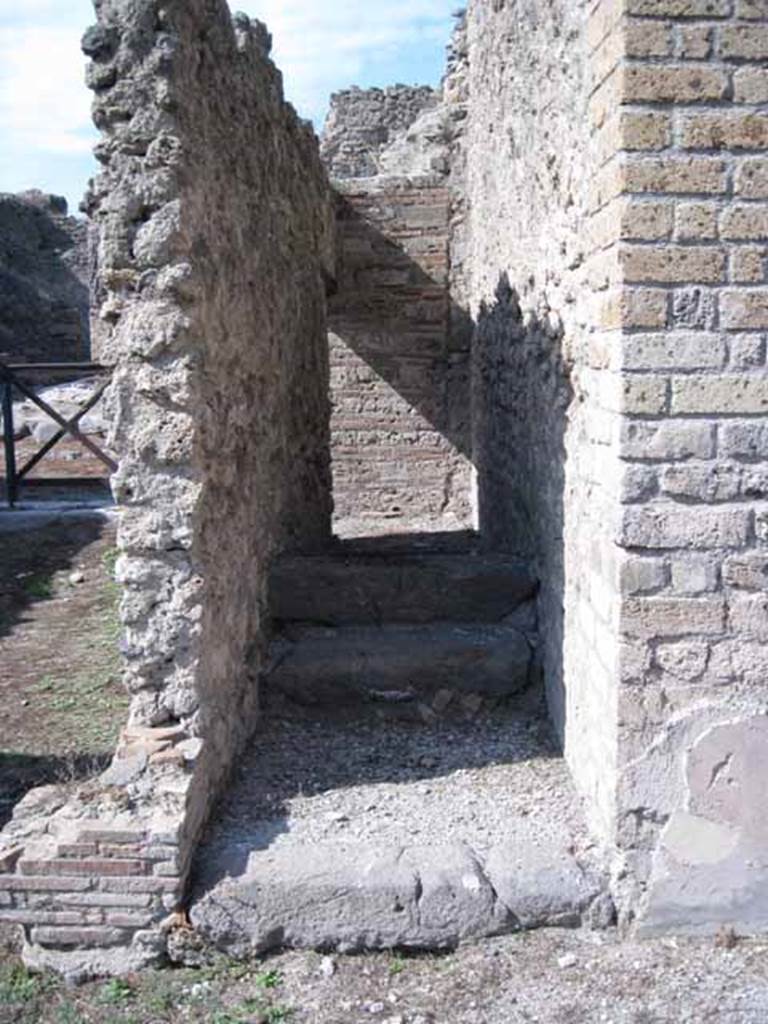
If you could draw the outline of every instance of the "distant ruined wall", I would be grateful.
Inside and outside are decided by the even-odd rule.
[[[339,261],[338,288],[329,305],[332,419],[331,426],[336,526],[346,532],[385,527],[403,531],[464,527],[472,522],[469,408],[469,335],[461,331],[450,295],[450,236],[454,200],[448,181],[451,122],[433,90],[396,87],[390,90],[353,90],[333,97],[322,148],[338,192]]]
[[[370,177],[380,173],[380,155],[394,139],[408,130],[421,114],[436,107],[441,97],[432,87],[395,85],[385,89],[373,88],[365,90],[355,87],[332,94],[321,141],[321,154],[330,175],[335,178]]]
[[[102,168],[88,204],[99,231],[101,357],[116,365],[110,397],[114,421],[110,442],[121,457],[114,490],[124,508],[119,533],[125,678],[132,695],[130,718],[111,768],[56,809],[31,816],[28,800],[5,833],[5,843],[16,841],[3,867],[16,873],[0,887],[27,928],[26,960],[72,971],[127,971],[159,955],[165,943],[158,923],[179,905],[197,833],[259,715],[259,679],[268,635],[265,583],[269,560],[284,549],[311,548],[331,535],[325,284],[334,272],[332,200],[313,133],[283,101],[280,76],[268,58],[269,38],[263,26],[238,15],[233,24],[224,0],[103,0],[97,6],[99,24],[84,35]]]
[[[34,362],[81,361],[89,357],[89,266],[87,221],[67,216],[67,204],[64,198],[32,190],[16,195],[0,193],[0,359],[12,362]]]

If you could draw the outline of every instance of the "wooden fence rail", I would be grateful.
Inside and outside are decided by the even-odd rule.
[[[20,483],[48,452],[66,435],[71,435],[105,465],[112,474],[117,468],[116,463],[94,442],[80,431],[78,425],[83,416],[100,400],[110,381],[111,369],[96,363],[49,363],[7,364],[0,362],[0,388],[2,395],[3,436],[5,460],[6,497],[9,508],[13,508],[18,500]],[[13,398],[14,388],[30,400],[58,425],[58,431],[18,469],[17,465],[13,417]],[[42,374],[48,378],[61,376],[97,377],[95,389],[86,401],[80,405],[76,414],[68,420],[37,394],[28,380]]]

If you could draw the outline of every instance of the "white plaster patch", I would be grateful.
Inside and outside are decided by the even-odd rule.
[[[715,864],[727,858],[737,848],[740,837],[740,831],[708,820],[684,811],[677,811],[670,819],[662,834],[661,840],[665,848],[680,862],[692,865],[703,864]]]

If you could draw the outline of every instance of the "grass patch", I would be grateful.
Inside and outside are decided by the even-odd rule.
[[[104,1005],[117,1006],[123,1006],[132,1001],[135,997],[134,989],[128,982],[120,978],[112,978],[102,985],[97,998],[100,1003]]]
[[[54,589],[54,584],[51,576],[36,575],[30,577],[24,581],[23,586],[24,591],[29,598],[35,600],[45,600],[53,597]]]
[[[279,986],[282,981],[282,977],[279,971],[273,969],[262,973],[257,976],[255,980],[257,986],[264,989],[273,989]]]
[[[52,984],[51,980],[45,976],[33,975],[22,964],[15,963],[0,965],[0,1004],[9,1005],[28,1004],[45,994]]]

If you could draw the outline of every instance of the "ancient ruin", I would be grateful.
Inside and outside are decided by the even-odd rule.
[[[768,601],[768,277],[768,8],[759,0],[472,0],[457,24],[441,89],[351,90],[335,96],[322,145],[284,100],[266,28],[214,0],[96,0],[98,23],[84,35],[102,168],[87,201],[98,236],[97,359],[114,366],[111,444],[118,453],[123,647],[132,712],[110,769],[73,793],[49,786],[24,798],[2,836],[1,914],[24,927],[26,961],[78,975],[131,970],[167,954],[194,960],[208,944],[241,955],[292,944],[344,949],[441,947],[506,930],[564,923],[656,933],[764,932],[768,926],[768,837],[759,792],[768,756]],[[541,712],[543,693],[559,750],[551,746]]]
[[[6,361],[73,361],[87,359],[90,350],[89,295],[90,274],[87,223],[68,215],[66,199],[30,190],[18,195],[0,194],[0,358]]]

